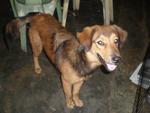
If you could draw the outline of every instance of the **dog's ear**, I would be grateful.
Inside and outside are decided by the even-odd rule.
[[[61,31],[59,32],[55,34],[54,34],[53,38],[54,36],[54,51],[58,50],[57,49],[60,45],[61,44],[67,40],[70,40],[68,39],[72,38],[70,34],[63,31]]]
[[[118,26],[116,25],[112,25],[112,26],[117,32],[120,39],[120,47],[122,47],[122,46],[126,40],[128,33],[124,30]]]
[[[81,45],[81,46],[85,51],[89,51],[90,48],[92,43],[92,39],[94,34],[96,30],[96,27],[98,26],[93,26],[89,27],[85,27],[82,32],[77,32],[77,36]]]

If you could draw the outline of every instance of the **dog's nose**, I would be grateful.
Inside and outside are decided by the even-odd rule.
[[[116,56],[112,58],[113,63],[118,64],[116,63],[120,63],[118,62],[122,59],[121,58],[120,56]]]

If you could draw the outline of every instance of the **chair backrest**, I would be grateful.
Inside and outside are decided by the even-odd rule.
[[[49,3],[53,0],[16,0],[17,2],[23,4],[32,5],[45,4]]]

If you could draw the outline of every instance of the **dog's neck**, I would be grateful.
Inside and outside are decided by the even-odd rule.
[[[63,56],[61,57],[63,57],[70,62],[70,63],[73,67],[74,69],[78,71],[79,75],[84,76],[88,75],[92,72],[93,72],[94,69],[100,65],[101,65],[101,64],[96,55],[91,51],[92,49],[87,52],[82,48],[78,47],[81,45],[75,40],[68,40],[62,43],[65,43],[61,45],[59,49],[64,49],[60,51],[59,52],[58,58],[59,57]]]

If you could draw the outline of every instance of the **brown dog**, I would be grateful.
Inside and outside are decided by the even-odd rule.
[[[15,27],[17,28],[24,24],[29,23],[30,24],[29,33],[29,37],[33,52],[34,67],[37,74],[40,74],[42,70],[39,64],[38,58],[41,53],[43,49],[49,58],[52,62],[57,68],[61,74],[62,85],[65,93],[67,107],[72,108],[75,106],[81,107],[83,104],[79,97],[79,92],[82,85],[84,81],[91,73],[94,69],[103,64],[108,71],[114,71],[117,66],[120,60],[120,54],[119,49],[122,45],[126,38],[127,32],[115,25],[107,25],[99,26],[101,25],[96,25],[89,27],[85,27],[81,33],[77,33],[77,38],[74,36],[58,23],[55,18],[47,14],[42,14],[40,13],[33,16],[27,16],[23,18],[14,20],[9,23],[6,28],[7,32],[11,32],[14,31]]]

